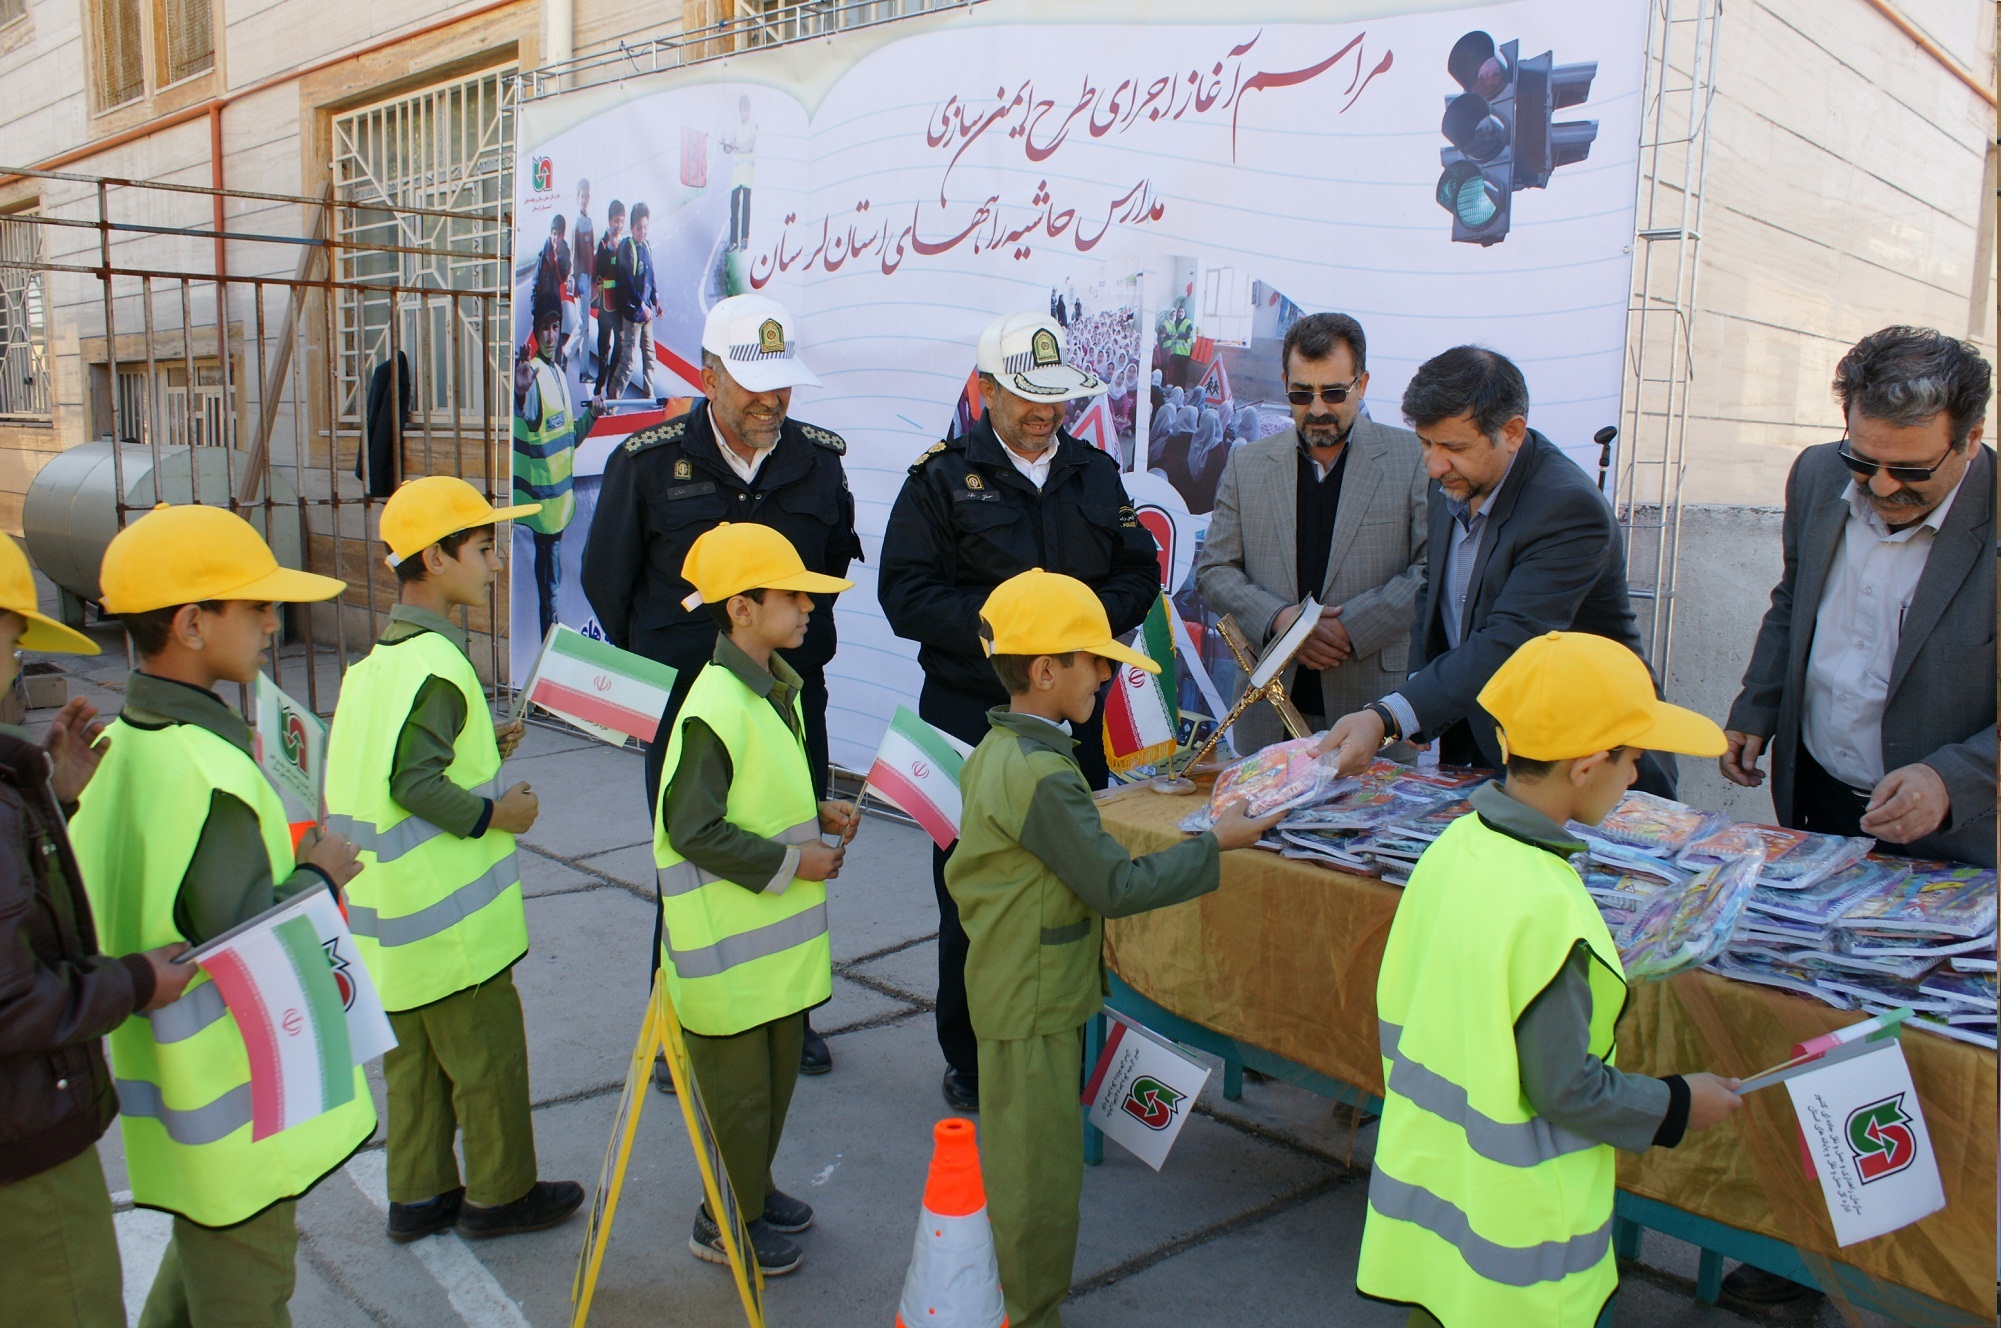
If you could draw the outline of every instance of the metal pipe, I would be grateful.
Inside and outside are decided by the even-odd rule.
[[[1994,108],[1999,107],[1999,96],[1994,88],[1982,82],[1944,49],[1908,20],[1886,0],[1865,0],[1868,4],[1886,18],[1944,68]]]

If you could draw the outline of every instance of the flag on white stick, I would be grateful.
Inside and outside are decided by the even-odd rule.
[[[865,781],[866,788],[914,818],[942,850],[950,848],[958,836],[961,816],[960,778],[962,765],[972,748],[931,725],[900,704],[885,733]]]
[[[1082,1096],[1089,1122],[1159,1172],[1211,1073],[1210,1068],[1157,1035],[1109,1010],[1112,1020],[1108,1040]]]
[[[1879,1049],[1799,1073],[1786,1081],[1803,1137],[1807,1162],[1820,1183],[1840,1248],[1904,1227],[1944,1207],[1945,1198],[1921,1106],[1897,1036],[1871,1042]]]
[[[674,668],[593,639],[560,624],[552,627],[525,691],[526,704],[533,704],[614,745],[622,745],[630,737],[647,744],[653,740],[676,677]]]
[[[303,1123],[351,1101],[356,1093],[354,1068],[396,1046],[396,1039],[334,898],[326,891],[312,888],[194,950],[189,956],[210,978],[241,1033],[250,1065],[253,1141]],[[199,985],[180,1000],[206,1000]]]

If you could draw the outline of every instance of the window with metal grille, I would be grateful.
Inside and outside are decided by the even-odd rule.
[[[18,213],[0,217],[0,418],[50,419],[49,353],[40,229],[31,216]]]
[[[138,98],[144,94],[145,84],[139,0],[89,0],[88,11],[92,22],[94,103],[97,111],[107,110]]]
[[[486,294],[504,289],[503,252],[513,170],[513,115],[504,113],[503,99],[515,71],[510,66],[462,78],[337,116],[332,124],[334,183],[342,199],[361,206],[337,209],[340,294],[336,346],[340,422],[347,426],[360,425],[370,375],[396,352],[408,358],[416,422],[475,432],[508,413],[505,308]],[[358,290],[348,283],[396,285],[398,292]]]
[[[214,64],[213,16],[211,0],[163,0],[161,11],[165,34],[163,60],[166,82],[172,83],[212,68]]]

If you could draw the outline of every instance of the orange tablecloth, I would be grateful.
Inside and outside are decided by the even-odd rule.
[[[1374,998],[1380,955],[1401,892],[1380,882],[1249,849],[1227,855],[1219,891],[1193,903],[1107,922],[1106,949],[1109,966],[1140,993],[1174,1013],[1332,1077],[1382,1093]],[[1621,1157],[1621,1188],[1725,1224],[1765,1234],[1978,1315],[1994,1314],[1997,1290],[1998,1053],[1920,1032],[1902,1039],[1942,1172],[1947,1208],[1903,1230],[1838,1250],[1819,1189],[1801,1167],[1792,1110],[1785,1090],[1756,1093],[1733,1121],[1671,1149]],[[1666,982],[1636,984],[1618,1031],[1623,1068],[1656,1074],[1705,1069],[1741,1076],[1785,1058],[1790,1045],[1860,1018],[1790,993],[1691,972]],[[1101,808],[1106,827],[1136,854],[1164,848],[1181,837],[1174,823],[1195,806],[1194,798],[1130,792]]]

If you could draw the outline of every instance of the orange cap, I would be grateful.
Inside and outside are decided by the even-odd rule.
[[[944,1217],[968,1216],[985,1208],[985,1196],[973,1122],[964,1118],[950,1117],[939,1121],[935,1127],[935,1150],[929,1171],[922,1205],[928,1212]]]

